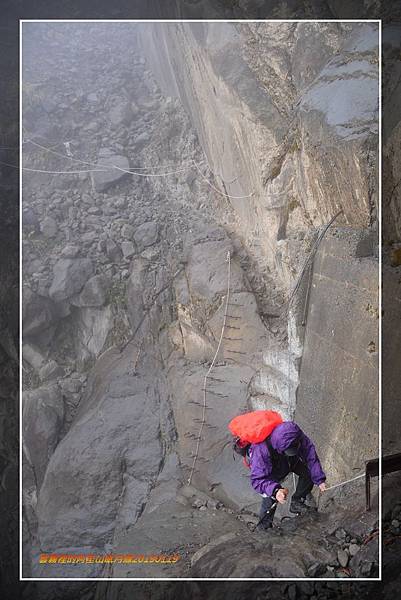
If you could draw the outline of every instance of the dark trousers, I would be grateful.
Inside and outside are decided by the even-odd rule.
[[[305,499],[307,495],[312,489],[314,484],[311,479],[309,470],[305,463],[298,457],[290,457],[280,456],[279,463],[273,466],[273,477],[280,482],[291,472],[296,473],[299,477],[295,492],[292,497],[295,500]],[[269,514],[264,517],[265,513],[270,509],[275,501],[270,497],[263,497],[260,510],[259,518],[264,520],[260,523],[260,527],[265,528],[271,526],[276,508],[276,506],[270,510]]]

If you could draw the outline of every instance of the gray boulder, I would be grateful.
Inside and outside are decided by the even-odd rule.
[[[55,311],[53,303],[47,298],[38,295],[25,285],[23,291],[23,336],[35,335],[41,332],[51,326],[55,319]]]
[[[54,360],[50,360],[50,361],[41,367],[39,371],[39,377],[41,381],[53,379],[53,380],[62,377],[65,373],[63,368]]]
[[[111,262],[118,262],[121,260],[122,256],[121,250],[117,244],[113,240],[109,238],[106,242],[106,254],[108,258]]]
[[[136,229],[134,236],[135,241],[139,249],[141,250],[156,243],[158,239],[158,226],[156,222],[152,221],[143,224]]]
[[[93,272],[93,265],[91,260],[86,258],[78,258],[76,259],[62,259],[58,260],[53,269],[53,280],[49,292],[49,296],[56,301],[64,300],[80,292],[85,283]]]
[[[88,382],[87,392],[80,405],[71,427],[52,455],[38,499],[37,510],[39,524],[38,533],[42,549],[54,551],[55,539],[59,547],[80,547],[88,545],[101,548],[113,538],[117,517],[127,519],[121,526],[131,524],[141,510],[162,463],[163,451],[160,442],[159,396],[153,377],[146,381],[129,374],[132,369],[132,348],[128,348],[122,355],[118,350],[108,352],[98,362]],[[62,490],[61,495],[54,492],[58,489]]]
[[[76,322],[78,343],[77,350],[77,358],[83,360],[88,356],[88,352],[96,356],[101,352],[106,341],[107,337],[113,326],[113,318],[110,305],[103,308],[91,307],[84,307],[79,311],[79,315]]]
[[[45,238],[51,238],[56,236],[58,230],[58,226],[56,220],[51,217],[50,216],[45,218],[42,222],[40,226],[40,229]]]
[[[106,277],[102,275],[95,275],[87,281],[79,295],[71,301],[74,306],[87,307],[103,306],[106,300],[107,293],[110,283]]]
[[[346,567],[348,563],[349,559],[349,555],[347,551],[342,549],[339,549],[337,555],[338,561],[341,566],[342,567]]]
[[[194,245],[191,249],[187,269],[189,282],[191,293],[200,296],[211,298],[216,294],[221,293],[225,293],[227,289],[227,251],[233,252],[229,240],[222,241],[212,241]],[[242,271],[233,260],[231,263],[231,290],[241,289],[243,285]]]
[[[131,225],[127,224],[124,224],[121,230],[121,234],[123,238],[129,241],[132,240],[134,233],[134,229]]]
[[[64,415],[64,407],[62,397],[57,384],[52,386],[39,388],[35,390],[23,393],[23,416],[22,420],[23,434],[22,432],[24,450],[27,455],[28,460],[34,469],[38,490],[40,489],[45,473],[49,459],[53,453],[58,443]]]
[[[78,257],[80,251],[79,246],[78,246],[70,244],[63,248],[61,255],[62,258],[74,258]]]
[[[112,151],[108,149],[103,149],[99,154],[99,160],[96,168],[100,168],[105,167],[105,170],[101,171],[94,171],[92,175],[93,182],[96,192],[103,192],[128,175],[125,171],[129,169],[129,162],[127,158],[121,155],[116,154]]]
[[[44,364],[45,358],[41,351],[34,345],[29,343],[24,343],[22,348],[23,360],[27,362],[31,366],[36,369],[38,369]]]
[[[22,217],[22,224],[24,229],[33,231],[38,232],[40,229],[40,225],[38,217],[34,210],[31,208],[27,208],[23,210]]]
[[[120,125],[129,123],[132,118],[133,114],[131,109],[131,105],[129,101],[123,98],[116,98],[114,104],[109,112],[109,118],[110,122],[113,127],[117,127]]]
[[[124,258],[131,258],[135,253],[135,247],[133,243],[129,241],[125,241],[121,243],[121,248]]]
[[[145,308],[143,296],[143,290],[146,289],[147,275],[147,262],[141,258],[137,258],[132,261],[131,272],[127,285],[127,298],[128,314],[132,329],[135,331],[140,325],[144,318],[145,312]]]
[[[366,577],[370,575],[373,567],[377,563],[379,554],[378,539],[377,537],[368,543],[362,546],[358,552],[350,559],[349,566],[354,577]]]

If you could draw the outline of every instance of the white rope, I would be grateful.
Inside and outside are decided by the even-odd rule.
[[[104,172],[110,171],[116,169],[131,175],[135,175],[145,177],[161,177],[185,171],[186,169],[182,169],[168,173],[156,174],[152,174],[138,173],[127,170],[119,167],[115,165],[110,165],[103,169],[74,170],[66,171],[56,171],[36,169],[25,167],[19,167],[18,165],[14,165],[1,161],[0,160],[0,164],[25,171],[42,173],[55,174],[77,174],[81,173]],[[105,165],[97,165],[100,166],[107,166]],[[66,158],[70,158],[67,155]]]
[[[226,260],[228,263],[227,292],[224,313],[223,322],[220,337],[215,354],[208,370],[204,378],[203,393],[203,397],[202,418],[193,462],[188,480],[188,485],[192,484],[191,483],[197,459],[198,458],[201,436],[206,419],[207,398],[206,393],[207,380],[215,364],[222,343],[226,322],[230,292],[231,262],[230,251],[228,251]]]
[[[363,474],[358,475],[355,477],[340,483],[327,487],[325,491],[327,491],[335,488],[340,487],[354,481],[363,477],[365,477],[365,473],[361,473]]]
[[[135,175],[145,177],[162,177],[176,174],[177,173],[182,172],[188,170],[185,168],[179,169],[171,172],[165,173],[161,173],[157,174],[153,173],[152,174],[148,173],[143,173],[135,172],[129,171],[131,170],[124,169],[115,165],[112,165],[112,167],[118,170],[131,175]]]
[[[238,180],[239,176],[240,175],[238,175],[231,180],[225,180],[222,174],[213,172],[212,168],[211,168],[210,164],[206,158],[204,158],[201,162],[205,161],[209,169],[213,174],[216,178],[216,176],[220,177],[224,184],[231,184]]]
[[[82,170],[72,171],[74,170],[66,171],[55,171],[36,169],[14,165],[1,161],[0,160],[0,164],[10,167],[18,169],[22,169],[24,171],[53,174],[77,174],[81,173],[100,172],[104,172],[111,169],[100,169]]]
[[[23,143],[30,143],[45,151],[53,154],[70,160],[76,162],[93,166],[101,166],[105,167],[110,168],[110,165],[105,165],[88,161],[81,159],[75,158],[64,153],[55,151],[36,142],[32,140],[28,140]],[[149,170],[166,168],[165,164],[164,165],[149,167],[136,166],[131,168],[130,170]],[[188,162],[192,162],[192,158],[191,160]]]
[[[201,176],[210,187],[219,194],[225,197],[235,199],[244,199],[249,198],[254,195],[254,191],[250,194],[242,196],[235,196],[221,192],[221,191],[210,183],[210,182],[201,171],[197,163],[193,160],[193,163]]]
[[[105,170],[117,169],[128,174],[146,177],[161,177],[173,175],[187,170],[187,167],[180,168],[170,172],[162,173],[139,173],[138,170],[151,170],[165,168],[165,166],[149,167],[133,167],[129,169],[124,169],[115,165],[105,165],[101,163],[96,163],[75,158],[63,153],[55,151],[36,142],[30,139],[23,142],[25,144],[30,143],[45,151],[72,161],[91,166],[100,167],[105,167]],[[210,182],[201,171],[198,164],[195,160],[191,159],[189,163],[194,165],[201,176],[212,189],[224,197],[235,199],[245,199],[254,195],[254,191],[250,194],[242,196],[235,196],[223,193]],[[37,172],[45,172],[55,174],[62,174],[62,171],[47,171],[35,170],[22,167],[25,170]],[[221,177],[222,181],[227,184],[232,183],[238,179],[238,176],[228,183]],[[217,176],[212,170],[208,162],[206,161],[209,169],[214,176]],[[92,172],[90,171],[79,171],[82,172]]]
[[[338,483],[326,488],[324,492],[323,492],[319,489],[318,497],[317,502],[317,510],[319,510],[321,495],[328,491],[336,488],[341,487],[349,483],[359,479],[363,477],[365,477],[365,473],[363,473],[343,482]]]

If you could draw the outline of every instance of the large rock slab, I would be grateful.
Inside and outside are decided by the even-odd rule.
[[[39,369],[43,364],[46,358],[45,353],[40,350],[36,345],[29,343],[24,342],[22,350],[23,360],[25,361],[35,369]]]
[[[63,301],[80,292],[86,282],[93,272],[93,265],[91,260],[87,258],[77,258],[75,259],[61,259],[57,261],[53,268],[53,280],[49,290],[49,296],[56,301]]]
[[[106,300],[108,290],[110,286],[110,282],[109,279],[102,275],[95,275],[86,282],[78,297],[74,299],[70,302],[76,306],[85,307],[98,307],[103,306]]]
[[[97,357],[102,350],[108,334],[113,326],[113,317],[111,308],[109,305],[102,308],[94,307],[84,307],[79,311],[76,323],[79,342],[78,348],[83,347],[83,353],[82,358],[85,359],[86,351]]]
[[[104,171],[95,171],[91,174],[94,187],[97,192],[104,192],[116,183],[129,175],[125,171],[129,170],[129,161],[125,156],[119,155],[108,149],[102,149],[99,154],[99,159],[96,168],[100,169],[104,168]]]
[[[24,393],[23,398],[23,444],[24,450],[28,455],[27,457],[34,470],[37,487],[37,491],[40,489],[45,473],[48,462],[58,443],[64,415],[64,406],[62,396],[56,384],[48,387],[44,387]]]
[[[317,111],[323,114],[328,126],[333,127],[339,138],[357,139],[371,133],[378,134],[378,64],[377,60],[378,44],[378,30],[366,24],[357,28],[343,48],[322,70],[302,99],[300,106],[301,111]]]
[[[152,245],[156,243],[158,238],[158,224],[154,221],[149,221],[151,222],[146,222],[141,225],[135,230],[134,237],[135,242],[137,246],[140,251],[147,247]]]
[[[310,291],[309,306],[295,417],[303,429],[314,441],[328,477],[335,481],[344,480],[364,470],[365,461],[379,455],[378,329],[379,325],[378,298],[379,280],[378,265],[373,256],[359,258],[355,256],[360,246],[354,241],[355,231],[337,228],[327,233],[316,254]]]
[[[195,296],[213,299],[216,294],[226,294],[228,282],[228,267],[227,256],[228,252],[232,252],[232,246],[229,240],[224,240],[220,241],[206,241],[202,243],[195,244],[191,250],[189,257],[188,264],[186,268],[191,293]],[[240,268],[237,263],[231,260],[231,290],[240,290],[244,289],[243,275]]]
[[[292,235],[322,225],[342,207],[344,215],[341,222],[358,227],[367,227],[370,222],[377,189],[377,167],[370,151],[377,145],[378,119],[378,24],[355,24],[339,27],[335,24],[309,23],[286,24],[275,23],[246,27],[206,23],[192,27],[185,24],[167,27],[154,24],[141,34],[149,66],[165,93],[179,98],[189,114],[210,166],[199,168],[197,174],[205,186],[211,170],[214,174],[214,184],[234,213],[233,231],[245,241],[253,254],[254,244],[280,285],[287,289],[292,282],[280,252],[280,243],[284,240],[294,247]],[[292,259],[289,264],[290,274],[294,267]],[[296,260],[303,256],[298,250]]]
[[[122,354],[117,350],[111,350],[100,358],[88,381],[87,390],[69,431],[57,447],[50,460],[38,500],[37,510],[39,539],[43,551],[55,551],[59,548],[89,546],[103,549],[113,537],[117,519],[122,527],[135,521],[158,474],[163,453],[160,443],[161,417],[159,413],[159,400],[155,376],[148,381],[133,374],[132,359],[134,349],[129,345]],[[62,495],[54,492],[58,489],[62,489]],[[78,572],[74,564],[74,577]]]
[[[28,287],[24,285],[23,290],[23,299],[22,303],[23,311],[23,336],[32,336],[39,333],[48,328],[53,324],[56,314],[55,307],[52,301],[45,297],[39,295],[34,292]]]
[[[196,467],[193,477],[193,485],[206,492],[213,486],[213,497],[226,503],[234,508],[248,507],[252,505],[257,508],[260,499],[252,488],[244,470],[243,460],[234,460],[231,447],[231,435],[228,429],[228,422],[246,407],[247,393],[247,384],[253,373],[253,368],[222,365],[213,370],[213,377],[218,381],[211,381],[208,385],[209,390],[206,395],[206,423],[202,430]],[[199,435],[202,413],[204,378],[208,368],[207,365],[200,366],[177,363],[169,368],[168,379],[172,397],[172,405],[178,437],[177,448],[184,473],[188,478],[193,462],[193,456],[197,443],[195,438]]]

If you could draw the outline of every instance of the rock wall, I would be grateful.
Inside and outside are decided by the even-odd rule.
[[[377,249],[377,240],[363,232],[353,230],[333,229],[322,243],[315,258],[311,283],[308,311],[306,317],[306,330],[295,417],[297,421],[308,431],[312,432],[332,485],[364,471],[365,461],[377,457],[379,445],[379,374],[378,370],[379,344],[378,334],[379,306],[379,284],[378,262],[373,252]]]
[[[288,296],[308,250],[309,234],[340,211],[338,237],[323,243],[316,257],[309,315],[306,328],[300,324],[303,319],[305,283],[289,313],[287,348],[266,339],[263,357],[265,364],[251,382],[258,396],[252,396],[253,407],[272,407],[271,397],[279,398],[293,416],[297,385],[300,380],[296,414],[311,436],[317,439],[329,472],[334,479],[349,476],[356,467],[348,461],[350,451],[361,470],[365,460],[378,454],[378,395],[377,358],[378,268],[372,244],[366,248],[366,233],[370,227],[373,240],[377,215],[378,190],[377,185],[378,83],[377,28],[361,24],[252,24],[234,26],[197,23],[154,26],[143,31],[143,44],[152,69],[165,92],[179,97],[197,131],[215,180],[233,214],[232,229],[258,264],[266,280],[274,281],[284,297]],[[355,454],[353,446],[363,429],[367,435]],[[298,372],[305,330],[305,351],[300,376]],[[332,406],[331,418],[327,419],[326,402]],[[351,370],[347,352],[357,361]],[[362,261],[360,252],[371,257]],[[338,374],[345,378],[340,386]]]
[[[300,246],[299,239],[303,232],[326,222],[340,209],[344,211],[343,224],[356,227],[367,227],[374,219],[377,201],[376,158],[378,95],[378,32],[374,26],[337,24],[255,24],[241,25],[196,23],[192,24],[172,24],[144,28],[142,45],[159,83],[167,94],[178,96],[191,118],[218,186],[234,214],[234,228],[249,250],[274,271],[281,284],[287,288],[292,280],[289,271],[295,260],[290,251]],[[302,42],[307,37],[307,46]]]

